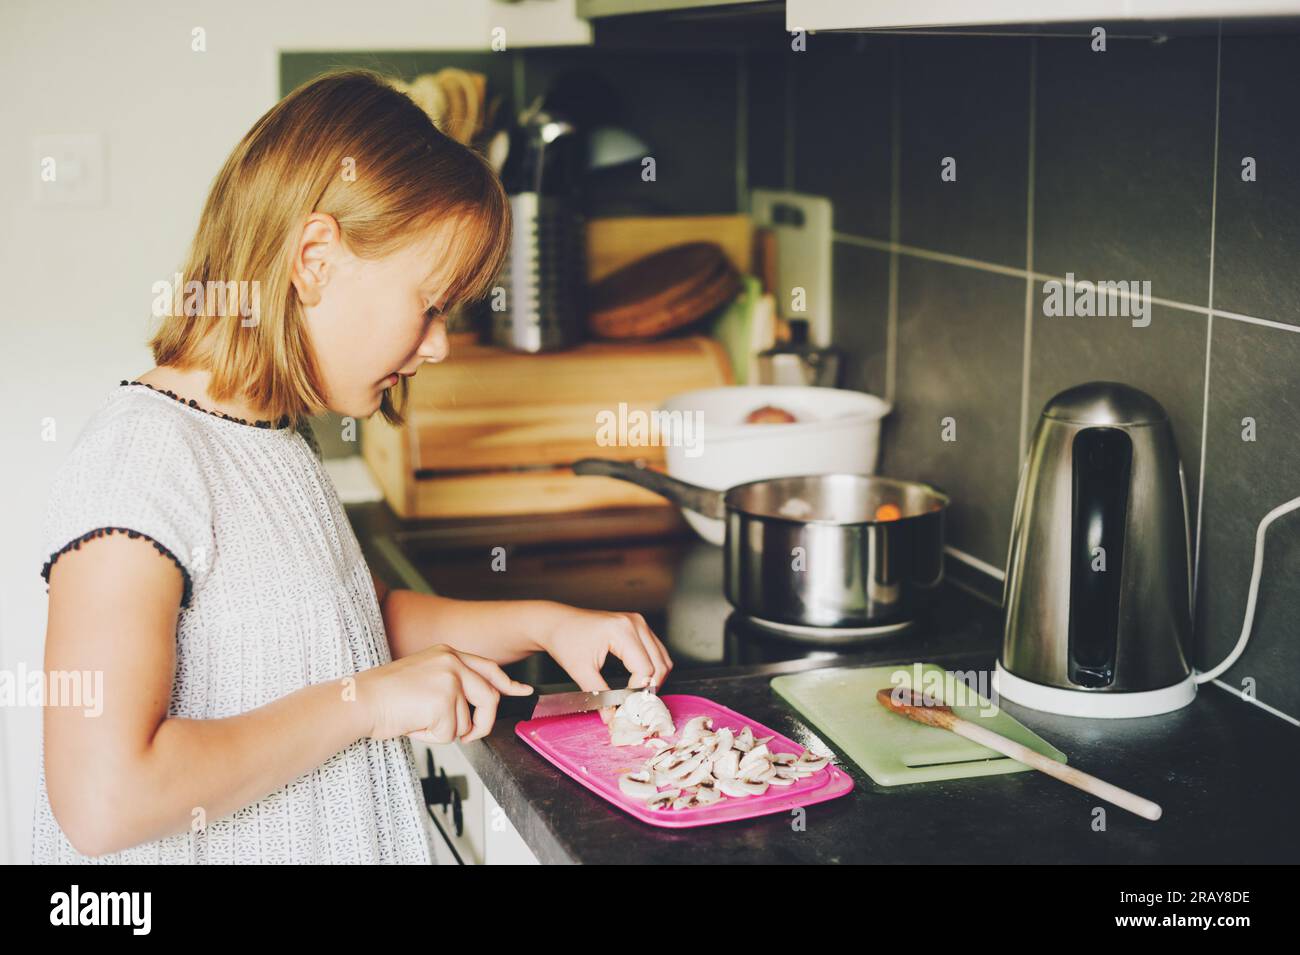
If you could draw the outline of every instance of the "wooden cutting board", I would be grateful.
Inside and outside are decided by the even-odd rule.
[[[740,277],[718,244],[710,242],[690,242],[664,249],[624,266],[592,285],[589,291],[587,325],[592,334],[605,339],[645,339],[664,335],[694,322],[734,298],[740,289]]]

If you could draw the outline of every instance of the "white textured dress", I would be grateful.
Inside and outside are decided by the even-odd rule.
[[[203,409],[145,383],[123,381],[86,425],[54,479],[46,519],[46,582],[53,562],[70,548],[89,545],[108,528],[146,538],[183,573],[184,593],[176,637],[176,670],[168,714],[195,719],[219,719],[258,707],[310,684],[338,679],[391,661],[390,652],[372,578],[308,425],[294,431],[286,422],[251,422]],[[269,796],[206,826],[98,857],[83,856],[71,845],[51,812],[45,782],[43,741],[33,835],[34,863],[434,863],[433,828],[425,808],[409,738],[393,740],[360,739]]]

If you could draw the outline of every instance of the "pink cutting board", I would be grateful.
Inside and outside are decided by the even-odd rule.
[[[726,797],[714,805],[681,810],[649,810],[643,802],[623,794],[617,780],[624,773],[636,770],[655,753],[649,746],[614,747],[609,740],[609,730],[597,711],[580,714],[523,721],[516,725],[517,734],[551,763],[596,794],[643,821],[661,827],[684,828],[745,819],[823,802],[847,794],[853,787],[852,779],[834,764],[787,787],[770,786],[763,795],[738,798]],[[711,716],[715,729],[725,726],[737,732],[748,725],[756,737],[774,736],[766,745],[774,752],[802,753],[805,748],[774,731],[708,699],[691,695],[666,695],[662,697],[679,731],[691,717]],[[677,736],[666,738],[675,743]]]

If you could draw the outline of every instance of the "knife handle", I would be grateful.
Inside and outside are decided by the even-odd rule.
[[[497,719],[508,718],[519,720],[526,720],[531,718],[539,699],[539,694],[535,688],[530,694],[519,696],[514,696],[503,694],[499,697],[497,709]]]

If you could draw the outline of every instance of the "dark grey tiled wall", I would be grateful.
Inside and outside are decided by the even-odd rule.
[[[284,91],[329,65],[362,64],[408,76],[453,65],[486,72],[514,109],[561,69],[588,67],[609,79],[634,127],[652,142],[661,180],[652,188],[612,179],[594,183],[592,200],[605,214],[727,212],[742,208],[745,187],[791,188],[830,196],[835,203],[834,338],[849,355],[845,385],[889,396],[897,405],[885,429],[884,471],[934,482],[954,494],[950,544],[994,569],[1003,567],[1020,457],[1043,402],[1069,385],[1098,378],[1125,381],[1153,394],[1170,412],[1199,522],[1196,663],[1209,667],[1232,648],[1241,628],[1256,523],[1271,507],[1300,493],[1300,332],[1300,225],[1300,36],[1171,36],[1165,43],[1111,39],[1105,53],[1092,53],[1085,39],[812,35],[803,54],[778,32],[741,54],[716,48],[531,50],[509,55],[450,52],[283,55]],[[1300,557],[1300,514],[1273,526],[1251,648],[1222,679],[1235,688],[1252,679],[1259,700],[1300,718],[1300,588],[1290,571]],[[1042,315],[1042,281],[1071,272],[1081,279],[1149,279],[1158,304],[1146,329],[1119,319],[1055,319]],[[942,157],[957,159],[957,182],[939,179]],[[1258,181],[1241,181],[1241,161],[1256,159]],[[1245,417],[1256,419],[1256,442],[1240,438]],[[944,418],[955,419],[957,441],[942,441]]]
[[[517,113],[546,90],[561,72],[583,72],[607,88],[611,124],[628,126],[648,143],[656,160],[657,181],[642,183],[638,170],[596,174],[588,180],[588,211],[594,215],[663,215],[736,212],[739,204],[736,174],[740,139],[740,55],[709,50],[651,50],[576,48],[528,48],[506,53],[463,51],[282,53],[280,59],[280,83],[282,95],[325,70],[336,67],[365,67],[409,80],[422,73],[455,67],[486,74],[491,95],[503,94],[502,110]]]
[[[1257,523],[1272,507],[1300,494],[1300,332],[1300,211],[1300,35],[1172,36],[1165,42],[1111,39],[1105,53],[1092,52],[1086,38],[877,37],[821,34],[808,37],[807,53],[791,53],[785,40],[749,54],[748,184],[819,192],[835,201],[835,339],[850,355],[846,385],[886,395],[892,358],[895,411],[886,428],[883,469],[892,475],[930,480],[954,494],[950,543],[979,562],[1003,568],[1021,454],[1044,402],[1068,386],[1095,378],[1127,382],[1155,396],[1169,412],[1186,471],[1199,555],[1195,663],[1212,667],[1236,644],[1244,611]],[[1300,717],[1300,596],[1300,512],[1271,529],[1252,645],[1222,681],[1293,717]],[[1044,317],[1042,282],[1069,272],[1081,279],[1150,280],[1156,304],[1144,329],[1123,318]],[[940,160],[957,158],[957,182],[940,181]],[[1242,158],[1256,159],[1258,181],[1241,181]],[[942,441],[941,420],[956,421],[957,441]],[[1255,419],[1256,441],[1242,441],[1243,418]],[[898,281],[891,309],[891,265]]]

